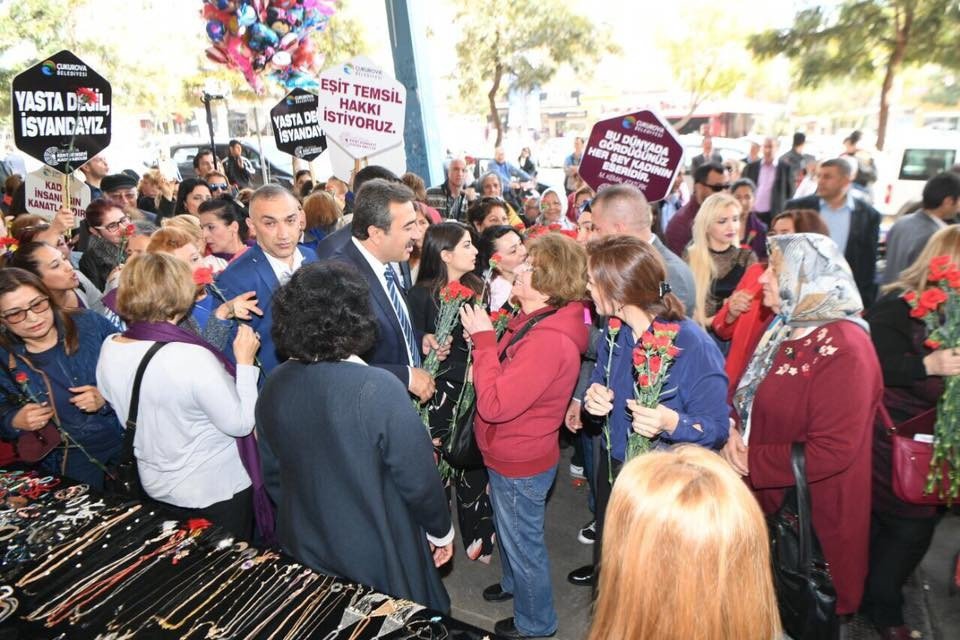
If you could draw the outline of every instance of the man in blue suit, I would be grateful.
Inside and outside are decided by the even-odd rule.
[[[259,307],[263,312],[261,317],[254,316],[249,324],[260,335],[261,347],[258,355],[265,375],[281,362],[275,349],[271,331],[272,318],[271,305],[273,293],[280,285],[285,284],[297,268],[316,259],[314,252],[297,244],[300,236],[300,204],[289,191],[279,185],[269,184],[260,188],[253,194],[249,203],[249,223],[256,229],[257,244],[235,259],[217,278],[217,284],[228,300],[239,294],[251,291],[255,292]],[[232,349],[227,355],[233,358]]]
[[[351,225],[348,224],[328,235],[319,242],[316,250],[318,260],[325,260],[338,253],[349,243],[352,235]],[[353,178],[353,191],[355,195],[367,181],[380,178],[397,183],[402,183],[399,178],[387,168],[377,165],[369,165],[359,170]],[[413,285],[408,263],[403,261],[399,266],[405,289],[409,289]]]
[[[416,215],[413,207],[414,193],[404,185],[384,179],[373,179],[365,183],[356,195],[350,238],[329,259],[353,266],[366,280],[370,288],[371,306],[378,325],[377,339],[370,351],[359,356],[367,363],[388,370],[398,377],[412,394],[425,402],[432,397],[435,389],[434,380],[420,365],[422,355],[439,346],[433,334],[422,335],[413,329],[405,301],[405,289],[401,275],[394,263],[405,263],[421,233],[416,224]],[[446,347],[438,352],[443,360],[450,347]]]

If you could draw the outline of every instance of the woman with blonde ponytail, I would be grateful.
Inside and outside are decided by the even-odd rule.
[[[690,266],[694,278],[696,303],[693,319],[703,327],[709,326],[714,316],[734,290],[748,267],[758,261],[753,251],[739,246],[741,208],[739,202],[729,193],[715,193],[705,200],[695,218],[692,230],[692,241],[685,251],[683,256]]]
[[[766,525],[762,511],[748,488],[719,456],[701,447],[685,445],[668,452],[650,452],[626,464],[615,483],[607,510],[597,602],[589,640],[728,640],[773,640],[782,636],[771,571]]]

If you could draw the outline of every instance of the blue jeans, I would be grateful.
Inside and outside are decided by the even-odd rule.
[[[530,477],[508,478],[489,468],[490,496],[494,513],[494,521],[500,547],[502,570],[501,589],[514,595],[514,620],[516,628],[521,634],[531,636],[545,636],[556,632],[558,621],[553,601],[549,561],[544,536],[545,503],[557,473],[555,468]]]

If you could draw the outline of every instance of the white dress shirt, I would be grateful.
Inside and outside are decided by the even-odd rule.
[[[390,293],[387,284],[385,274],[385,268],[390,268],[397,272],[392,263],[388,264],[383,263],[368,250],[355,237],[351,237],[351,241],[367,262],[373,271],[384,293],[390,298]],[[405,338],[404,341],[408,357],[408,364],[414,362],[413,354],[410,351],[410,346]],[[402,277],[398,274],[396,278],[398,289],[403,281]],[[397,317],[398,324],[402,327],[402,322],[400,318],[396,316],[397,312],[394,308],[395,317]],[[407,319],[411,327],[413,326],[408,314]],[[404,307],[402,312],[407,313],[406,307]]]
[[[290,266],[282,260],[271,255],[265,251],[264,252],[268,262],[275,274],[281,286],[287,283],[295,271],[301,267],[304,259],[300,250],[295,248]]]

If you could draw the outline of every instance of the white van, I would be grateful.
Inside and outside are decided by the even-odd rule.
[[[885,215],[895,216],[913,212],[922,198],[922,191],[926,181],[941,172],[949,169],[960,162],[960,132],[941,131],[928,129],[918,131],[913,135],[901,137],[897,144],[891,145],[889,155],[890,167],[874,190],[877,206]]]

